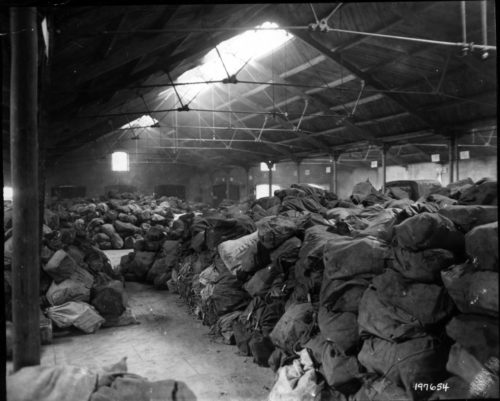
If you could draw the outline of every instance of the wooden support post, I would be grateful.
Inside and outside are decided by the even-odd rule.
[[[460,159],[458,143],[458,138],[459,140],[458,136],[455,140],[455,148],[454,152],[455,158],[456,174],[455,177],[456,181],[459,181],[460,179],[459,169],[460,163]]]
[[[386,159],[387,153],[390,147],[391,146],[387,144],[383,144],[381,150],[382,158],[381,156],[382,170],[382,193],[386,192],[385,191],[386,182],[387,176],[386,171],[387,163]]]
[[[11,94],[10,105],[12,182],[13,186],[13,246],[12,269],[13,313],[14,337],[13,358],[14,372],[26,366],[40,365],[40,327],[39,282],[40,269],[38,228],[39,223],[37,101],[38,71],[37,23],[37,10],[33,7],[18,7],[10,9],[10,32],[15,32],[11,37]]]
[[[251,167],[249,166],[245,166],[247,167],[244,167],[246,179],[245,183],[246,187],[246,196],[249,197],[253,194],[252,193],[250,185],[250,177]]]
[[[268,167],[268,177],[269,193],[269,197],[273,196],[272,186],[273,180],[273,173],[272,169],[274,165],[275,164],[271,161],[270,161],[266,163]]]
[[[297,179],[297,183],[299,183],[299,185],[301,181],[300,180],[300,170],[301,160],[297,160],[295,161],[296,165]]]
[[[337,193],[338,185],[337,163],[338,163],[341,153],[337,151],[330,154],[331,170],[330,191],[330,192]]]
[[[49,112],[48,108],[51,103],[50,89],[51,85],[50,75],[52,60],[54,43],[53,24],[53,9],[47,7],[47,28],[49,39],[49,45],[48,54],[43,53],[43,59],[40,65],[40,72],[39,76],[41,81],[39,86],[40,90],[38,106],[39,110],[38,144],[39,148],[39,167],[38,171],[39,177],[39,203],[40,223],[39,221],[40,255],[42,248],[43,228],[45,205],[46,179],[46,152],[45,139],[49,134]]]
[[[228,170],[226,171],[225,182],[225,198],[228,199],[229,199],[230,195],[230,170]]]
[[[448,150],[449,170],[449,183],[453,183],[455,179],[454,175],[455,171],[456,151],[457,146],[456,143],[456,138],[454,134],[451,134],[449,138]]]

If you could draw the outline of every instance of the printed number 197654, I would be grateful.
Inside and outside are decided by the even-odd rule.
[[[443,390],[446,392],[449,388],[448,383],[428,384],[430,383],[415,383],[414,386],[415,391],[419,391],[417,390],[424,391],[439,391]]]

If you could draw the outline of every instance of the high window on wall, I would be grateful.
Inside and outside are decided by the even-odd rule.
[[[112,171],[129,171],[129,158],[128,153],[124,152],[115,152],[113,153],[112,154]]]
[[[269,196],[269,185],[267,184],[261,184],[256,186],[256,199],[258,199]],[[278,185],[272,185],[272,195],[274,195],[274,191],[282,188]]]
[[[263,172],[269,171],[268,165],[264,162],[261,162],[260,165],[260,171]],[[273,164],[271,171],[276,171],[276,164]]]
[[[13,199],[13,189],[14,188],[6,186],[8,187],[3,187],[3,199],[8,201],[12,201]]]

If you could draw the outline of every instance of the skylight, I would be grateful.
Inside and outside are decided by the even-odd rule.
[[[255,60],[267,54],[273,50],[281,46],[293,37],[286,31],[281,29],[276,23],[266,22],[255,28],[266,28],[261,30],[253,30],[247,31],[221,43],[215,48],[206,54],[201,65],[186,72],[180,75],[176,81],[178,83],[188,83],[208,81],[221,80],[235,74],[250,60]],[[207,87],[207,84],[196,84],[191,85],[181,85],[176,88],[184,104],[188,103],[201,91]]]
[[[153,118],[149,115],[144,115],[128,123],[124,124],[121,128],[123,129],[128,128],[145,127],[149,127],[158,123],[158,120],[157,120]]]

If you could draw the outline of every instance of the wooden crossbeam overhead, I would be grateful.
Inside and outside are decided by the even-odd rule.
[[[112,51],[117,39],[117,34],[113,35],[108,35],[108,37],[104,39],[100,52],[102,59],[106,59],[109,55],[111,51]],[[122,13],[118,21],[114,25],[110,27],[110,31],[111,30],[117,31],[123,29],[126,23],[128,15],[128,11],[125,9]]]
[[[307,134],[300,130],[296,130],[296,127],[285,118],[281,114],[277,113],[275,118],[281,121],[279,127],[287,128],[299,138],[304,140],[315,148],[323,149],[327,144],[318,139],[312,138]],[[247,98],[246,97],[245,102],[255,110],[258,111],[261,109],[256,103]],[[244,118],[241,118],[240,121],[244,120]],[[273,107],[271,104],[271,112]]]
[[[336,53],[331,53],[329,49],[315,39],[311,32],[300,32],[300,31],[295,34],[304,41],[329,57],[355,75],[366,82],[366,84],[371,86],[378,90],[385,91],[384,95],[394,101],[405,110],[415,117],[429,126],[437,130],[440,128],[433,125],[435,124],[424,114],[419,112],[400,95],[395,93],[390,92],[390,88],[386,87],[383,83],[372,77],[372,75],[363,71],[347,60],[343,56],[341,59]]]
[[[276,146],[269,144],[266,145],[272,148],[277,152],[284,156],[289,157],[290,155],[290,151],[285,151],[282,146]],[[238,121],[242,128],[248,128],[244,122],[236,115],[235,117],[237,121]],[[223,113],[219,115],[219,116],[229,123],[229,117],[223,114]],[[252,131],[244,131],[253,137],[254,139],[258,139]],[[250,103],[251,107],[255,107],[258,105]],[[216,90],[215,93],[219,96],[221,96],[217,92]],[[232,123],[234,122],[233,120]]]

